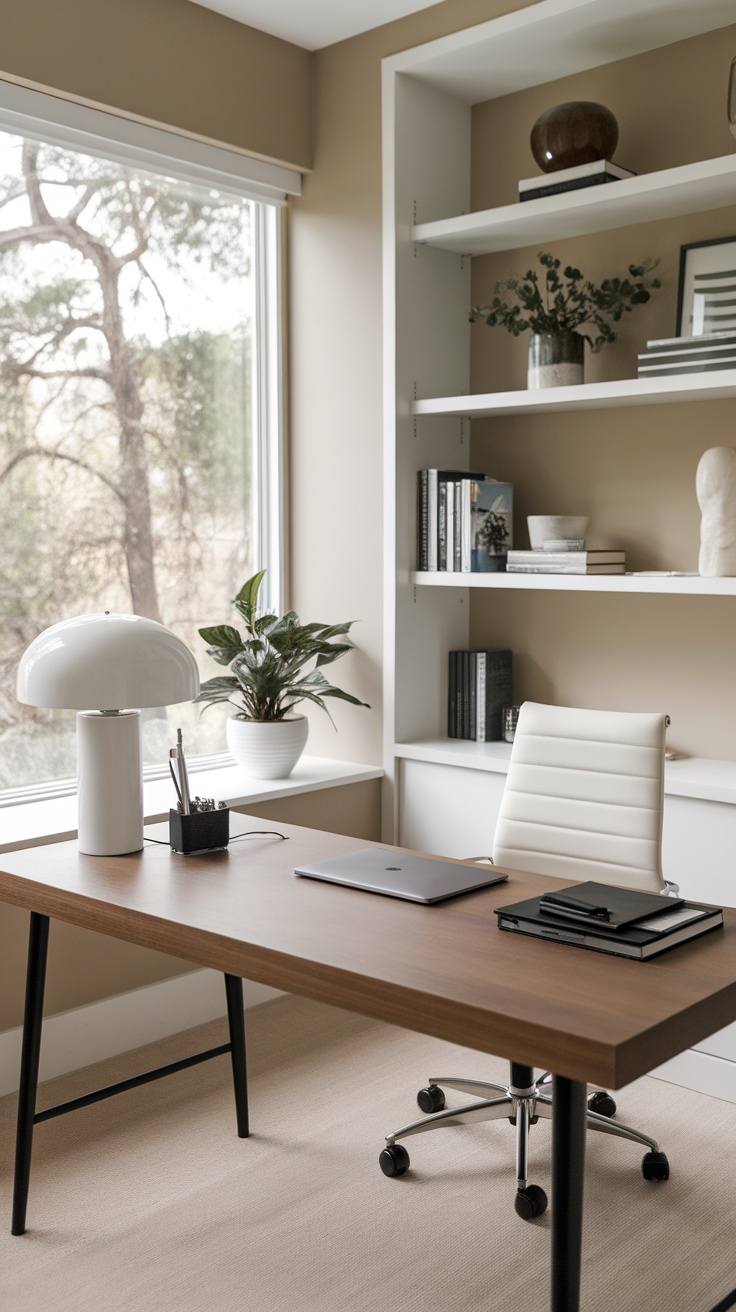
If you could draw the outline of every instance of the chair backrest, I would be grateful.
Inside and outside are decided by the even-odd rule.
[[[550,875],[658,891],[664,887],[661,863],[666,715],[585,710],[526,702],[521,708],[493,846],[493,860],[498,865]]]

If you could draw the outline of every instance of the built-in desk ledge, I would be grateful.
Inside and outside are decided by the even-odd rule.
[[[379,767],[324,758],[304,756],[287,779],[261,780],[251,779],[235,764],[200,772],[192,772],[189,779],[191,795],[212,797],[231,806],[256,806],[261,802],[308,792],[381,778],[384,771]],[[41,843],[61,841],[76,837],[76,794],[4,807],[0,812],[0,852]],[[166,778],[144,782],[144,806],[146,823],[167,819],[173,798],[173,785]]]
[[[695,757],[683,757],[665,762],[665,794],[736,804],[736,762]],[[473,741],[437,738],[396,744],[394,753],[400,758],[506,774],[512,745],[502,742],[478,743]]]

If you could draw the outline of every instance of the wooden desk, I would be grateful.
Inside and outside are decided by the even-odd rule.
[[[736,911],[726,910],[724,928],[647,962],[635,962],[498,931],[493,907],[571,883],[513,871],[508,882],[430,908],[293,876],[293,866],[366,846],[354,839],[281,824],[288,841],[259,835],[232,843],[229,852],[186,858],[149,843],[141,853],[111,858],[80,855],[74,842],[27,849],[0,857],[0,899],[31,911],[37,928],[48,916],[168,953],[234,977],[251,979],[424,1033],[554,1072],[551,1312],[578,1310],[585,1126],[585,1082],[619,1088],[736,1019]],[[26,1034],[25,1097],[35,1096],[41,1005],[36,1033]],[[232,828],[242,831],[271,826],[252,817],[233,818]],[[165,841],[165,825],[146,832]]]

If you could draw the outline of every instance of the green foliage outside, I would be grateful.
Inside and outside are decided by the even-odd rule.
[[[251,205],[244,201],[0,133],[6,172],[0,179],[0,514],[3,530],[0,593],[0,788],[74,772],[74,717],[19,706],[15,699],[15,670],[24,648],[45,627],[76,613],[106,608],[141,613],[170,625],[192,646],[201,617],[218,598],[225,602],[254,559],[251,537],[251,327],[246,295],[250,277]],[[218,749],[205,735],[200,750]]]

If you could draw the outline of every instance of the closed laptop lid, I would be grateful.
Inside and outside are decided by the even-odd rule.
[[[377,848],[366,848],[337,857],[296,868],[295,874],[336,883],[373,892],[428,904],[506,880],[507,875],[498,871],[491,865],[469,865],[444,859]]]

